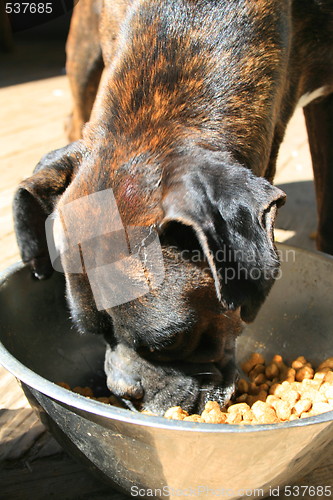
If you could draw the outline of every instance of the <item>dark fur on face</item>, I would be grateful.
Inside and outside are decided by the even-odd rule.
[[[200,410],[207,399],[217,399],[222,405],[232,394],[236,372],[234,360],[235,341],[241,330],[242,320],[253,321],[272,285],[279,265],[273,241],[273,228],[276,210],[284,201],[284,193],[271,185],[278,149],[288,120],[300,96],[311,90],[312,74],[309,70],[295,72],[291,64],[303,55],[300,40],[307,24],[298,15],[298,2],[270,0],[225,2],[209,0],[131,1],[111,2],[81,0],[77,7],[67,45],[69,78],[72,84],[75,105],[70,135],[78,141],[45,157],[32,177],[21,184],[14,201],[16,232],[23,260],[30,263],[38,277],[46,277],[51,271],[43,228],[44,219],[55,209],[58,215],[68,203],[99,191],[112,189],[128,242],[130,227],[142,227],[159,232],[166,277],[157,287],[150,286],[147,294],[115,307],[97,310],[86,274],[66,272],[67,294],[73,319],[80,331],[103,334],[108,344],[105,365],[108,387],[118,395],[141,399],[145,408],[160,414],[170,405],[181,404],[189,410]],[[93,224],[99,216],[78,203],[75,214],[78,225]],[[323,3],[312,0],[308,15],[314,20]],[[91,31],[92,45],[87,44],[78,33],[78,24],[85,34]],[[97,87],[103,58],[106,69],[97,95]],[[63,254],[64,269],[70,264],[69,254]],[[91,112],[90,121],[84,128],[82,139],[78,135]],[[132,283],[141,279],[133,270]],[[199,259],[188,258],[195,252],[201,254]],[[81,26],[90,16],[93,24]]]

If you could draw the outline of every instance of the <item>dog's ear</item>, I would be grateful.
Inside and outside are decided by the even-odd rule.
[[[58,198],[64,191],[72,179],[73,173],[82,155],[82,144],[78,141],[63,148],[54,151],[43,157],[36,167],[33,175],[22,182],[19,186],[14,196],[13,206],[14,224],[17,240],[23,262],[29,263],[35,276],[40,279],[46,278],[52,274],[52,266],[48,251],[45,230],[45,221],[52,212]]]
[[[163,206],[165,217],[162,223],[162,229],[170,221],[176,221],[192,227],[203,250],[213,276],[218,297],[225,307],[233,309],[240,307],[242,319],[248,322],[253,321],[261,305],[265,299],[273,283],[279,268],[279,261],[274,244],[273,230],[277,207],[285,202],[285,193],[263,178],[255,176],[250,170],[237,164],[210,162],[206,164],[175,168],[164,178],[163,193]]]

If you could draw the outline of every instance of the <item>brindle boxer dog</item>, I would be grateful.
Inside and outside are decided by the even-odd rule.
[[[242,322],[252,322],[272,285],[279,265],[273,239],[273,226],[276,210],[284,201],[284,193],[272,185],[277,154],[288,121],[299,101],[304,107],[316,180],[319,219],[318,248],[333,254],[332,196],[333,172],[330,164],[333,157],[330,127],[333,114],[333,9],[331,0],[148,0],[124,1],[80,0],[74,13],[67,46],[68,73],[74,98],[74,109],[70,132],[73,143],[44,157],[36,168],[34,175],[20,185],[14,201],[16,231],[23,261],[31,264],[35,276],[41,279],[50,275],[52,268],[47,248],[44,224],[47,217],[54,212],[56,220],[69,203],[95,193],[112,190],[125,231],[134,226],[158,232],[164,261],[164,281],[140,297],[113,307],[101,309],[96,306],[85,268],[82,273],[66,272],[68,302],[73,319],[80,331],[104,334],[108,346],[105,363],[108,387],[117,395],[140,399],[145,409],[161,414],[167,407],[178,404],[191,411],[199,411],[209,398],[224,404],[233,391],[236,372],[234,360],[235,341],[241,330]],[[104,211],[94,213],[86,203],[76,203],[74,213],[77,227],[96,223]],[[143,278],[133,268],[130,278],[134,284]],[[69,253],[63,252],[64,267],[70,265]],[[195,251],[202,256],[192,260]],[[149,283],[149,273],[146,267],[144,271]],[[64,244],[60,233],[58,245]]]

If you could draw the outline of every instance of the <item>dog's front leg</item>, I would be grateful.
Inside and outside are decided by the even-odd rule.
[[[333,190],[333,145],[332,138],[333,116],[333,93],[324,99],[310,104],[304,108],[304,110],[314,173],[317,202],[318,218],[317,245],[318,249],[327,253],[333,254],[333,198],[332,194]]]
[[[102,0],[81,0],[75,8],[72,18],[70,30],[66,46],[66,53],[67,57],[66,66],[66,71],[68,76],[73,98],[73,110],[66,125],[66,131],[71,142],[81,138],[83,125],[89,121],[91,112],[96,96],[100,80],[104,66],[102,54],[102,50],[99,37],[100,12],[102,9]]]

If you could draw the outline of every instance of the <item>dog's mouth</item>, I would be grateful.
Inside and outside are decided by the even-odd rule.
[[[222,409],[228,403],[234,394],[237,380],[238,378],[238,372],[234,363],[232,360],[224,366],[220,363],[200,363],[194,364],[190,363],[182,366],[182,370],[185,376],[192,377],[197,384],[197,398],[194,404],[190,410],[191,412],[200,413],[204,410],[205,404],[209,401],[217,401]]]
[[[203,411],[206,401],[213,400],[218,401],[222,407],[228,402],[233,393],[237,374],[233,359],[226,364],[209,362],[197,363],[180,361],[174,362],[156,362],[141,357],[138,353],[123,345],[119,345],[114,348],[108,347],[106,352],[105,369],[108,387],[116,396],[130,399],[139,410],[147,410],[162,416],[166,410],[173,406],[181,406],[188,411]]]

